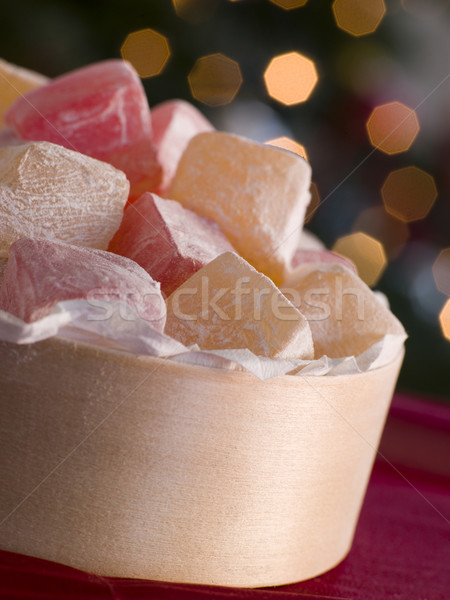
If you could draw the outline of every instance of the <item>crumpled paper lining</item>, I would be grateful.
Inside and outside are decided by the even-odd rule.
[[[358,356],[335,358],[324,356],[316,360],[283,360],[257,356],[247,349],[231,349],[202,351],[196,345],[188,347],[164,334],[157,331],[147,322],[134,313],[130,307],[117,302],[112,306],[111,315],[107,320],[99,320],[98,309],[91,306],[86,300],[74,300],[57,303],[51,314],[34,323],[27,323],[4,311],[0,311],[0,340],[20,344],[31,344],[54,336],[143,355],[162,357],[181,362],[216,368],[248,371],[263,380],[286,374],[327,376],[359,373],[381,367],[393,361],[398,355],[407,337],[406,333],[401,335],[386,335]]]

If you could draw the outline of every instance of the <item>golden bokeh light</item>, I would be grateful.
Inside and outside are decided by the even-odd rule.
[[[432,268],[434,280],[439,291],[440,291],[450,297],[450,247],[441,251],[438,257],[434,263]]]
[[[268,94],[277,101],[289,106],[303,102],[307,100],[312,92],[318,80],[318,76],[314,62],[297,52],[292,52],[274,57],[270,62],[264,73],[264,79]]]
[[[342,255],[350,259],[356,266],[360,277],[368,286],[374,286],[379,280],[387,265],[387,258],[382,244],[374,238],[362,232],[357,232],[339,238],[334,245],[332,251]]]
[[[358,216],[352,227],[354,232],[363,232],[380,241],[382,244],[386,253],[389,258],[395,258],[399,255],[409,238],[409,228],[407,224],[393,217],[385,211],[382,206],[376,206],[363,210]]]
[[[369,34],[375,31],[380,23],[386,12],[386,8],[384,0],[335,0],[333,4],[333,10],[336,22],[339,27],[348,33],[355,36],[360,36]]]
[[[196,24],[204,22],[210,19],[213,15],[219,3],[219,0],[172,0],[175,11],[178,17],[193,24]]]
[[[305,216],[304,221],[305,223],[309,223],[313,217],[321,202],[320,194],[316,183],[311,181],[310,190],[311,198],[308,206],[307,207]]]
[[[265,142],[266,144],[288,150],[300,156],[306,160],[308,160],[307,153],[305,147],[292,139],[286,136],[282,136],[280,137],[274,138]]]
[[[276,5],[285,10],[290,10],[298,8],[303,6],[306,5],[306,4],[308,0],[271,0],[269,1]]]
[[[239,64],[230,58],[220,53],[205,56],[198,59],[188,76],[188,80],[192,96],[203,103],[210,106],[219,106],[231,103],[238,91],[242,83],[242,77]]]
[[[442,309],[439,316],[439,321],[442,332],[445,338],[450,341],[450,300],[447,300]]]
[[[415,111],[404,104],[396,101],[377,106],[372,112],[368,120],[366,125],[371,144],[378,149],[388,154],[393,154],[403,152],[409,149],[418,134],[420,127]]]
[[[437,189],[433,177],[424,171],[414,166],[409,166],[392,171],[388,176],[382,187],[381,192],[386,211],[401,221],[408,222],[416,221],[425,218],[431,209],[437,197]]]
[[[151,29],[143,29],[129,34],[125,40],[121,48],[122,58],[130,62],[134,67],[141,78],[146,78],[155,76],[161,73],[165,67],[170,55],[170,48],[166,37],[159,33]]]

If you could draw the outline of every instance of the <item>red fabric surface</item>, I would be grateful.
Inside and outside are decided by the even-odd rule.
[[[372,600],[392,597],[398,600],[447,600],[450,595],[450,407],[397,395],[392,407],[372,476],[351,552],[343,562],[331,571],[311,580],[283,587],[249,590],[98,577],[59,564],[7,552],[0,552],[0,599],[47,600],[143,600],[154,598],[173,600],[203,598],[222,600],[278,600],[345,599]]]

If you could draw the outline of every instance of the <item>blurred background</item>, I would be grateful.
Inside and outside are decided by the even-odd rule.
[[[52,77],[95,61],[123,55],[138,68],[151,105],[172,98],[184,98],[199,107],[217,128],[285,147],[306,156],[313,169],[312,203],[307,226],[331,248],[354,259],[365,282],[384,292],[410,336],[399,386],[404,390],[450,399],[450,4],[447,0],[124,0],[18,0],[0,3],[0,57]]]

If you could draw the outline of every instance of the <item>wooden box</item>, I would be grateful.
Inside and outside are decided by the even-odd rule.
[[[279,585],[314,577],[338,564],[349,551],[370,472],[403,356],[384,367],[356,375],[320,376],[283,376],[262,382],[249,373],[202,367],[135,355],[55,338],[27,346],[0,342],[1,449],[0,548],[48,559],[102,575],[247,587]]]

